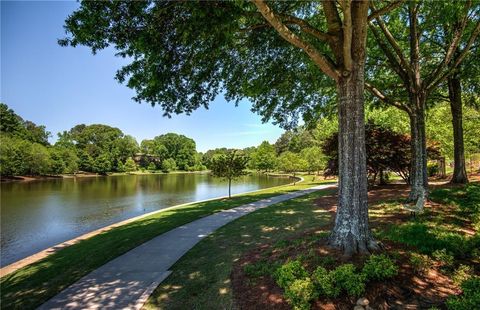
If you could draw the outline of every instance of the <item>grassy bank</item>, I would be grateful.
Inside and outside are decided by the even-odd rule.
[[[309,176],[305,181],[294,186],[290,185],[277,187],[232,197],[232,199],[222,199],[193,204],[172,209],[149,216],[100,234],[59,251],[33,264],[20,269],[15,272],[0,278],[1,298],[1,309],[31,309],[38,306],[84,275],[120,255],[162,233],[184,224],[219,211],[262,199],[313,186],[322,182],[314,180]]]

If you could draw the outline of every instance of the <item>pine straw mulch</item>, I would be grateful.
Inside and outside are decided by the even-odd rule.
[[[244,266],[263,260],[273,263],[280,261],[285,261],[286,257],[295,259],[299,255],[310,255],[312,259],[311,266],[307,258],[307,270],[312,271],[324,257],[330,257],[328,263],[330,268],[347,262],[340,251],[329,248],[326,243],[325,233],[332,228],[337,201],[336,194],[319,198],[316,202],[316,206],[331,213],[333,222],[324,226],[320,230],[304,232],[290,239],[294,245],[279,248],[271,244],[266,244],[244,255],[235,264],[231,276],[233,292],[236,304],[241,309],[292,309],[283,297],[283,290],[277,286],[272,277],[261,277],[254,279],[249,278],[244,272]],[[434,306],[444,309],[443,303],[449,295],[461,293],[459,288],[446,276],[440,272],[440,266],[437,262],[428,271],[421,273],[415,272],[409,263],[410,249],[404,245],[383,240],[383,245],[387,253],[394,253],[399,270],[398,274],[395,278],[382,282],[369,282],[366,287],[365,297],[370,301],[370,306],[376,309],[427,309]],[[369,203],[373,204],[383,201],[406,198],[409,188],[405,185],[389,185],[373,189],[369,193]],[[334,299],[321,299],[312,304],[312,309],[353,309],[356,299],[344,296]],[[407,212],[397,212],[393,214],[384,215],[380,218],[371,218],[370,227],[381,229],[385,226],[399,224],[412,216]],[[357,256],[347,261],[361,267],[366,257]],[[430,203],[426,206],[432,210],[438,209],[438,205]],[[295,243],[295,240],[308,240],[301,244]],[[323,233],[322,237],[316,237],[319,233]]]

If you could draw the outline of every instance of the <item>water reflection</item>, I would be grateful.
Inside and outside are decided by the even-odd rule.
[[[227,195],[227,182],[205,174],[173,174],[169,175],[139,175],[46,180],[40,181],[1,183],[1,267],[53,245],[101,227],[126,219],[174,205]],[[232,193],[239,193],[288,183],[289,179],[259,175],[250,175],[241,178],[232,184]]]

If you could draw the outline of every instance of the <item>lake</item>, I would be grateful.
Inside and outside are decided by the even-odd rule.
[[[166,174],[132,175],[41,180],[25,182],[1,182],[1,266],[7,265],[49,247],[113,223],[154,211],[180,204],[228,195],[228,185],[226,181],[204,173],[187,174]],[[252,174],[240,178],[232,182],[232,194],[239,193],[286,184],[292,181],[289,178]]]

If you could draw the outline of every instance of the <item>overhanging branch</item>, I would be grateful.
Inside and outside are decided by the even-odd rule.
[[[330,77],[335,80],[339,79],[340,75],[338,71],[333,64],[329,62],[327,58],[323,55],[313,46],[307,42],[302,39],[289,29],[282,21],[280,17],[276,15],[270,7],[262,0],[251,0],[256,6],[258,10],[262,15],[274,28],[278,32],[280,36],[293,45],[305,51],[314,62],[324,73]]]

